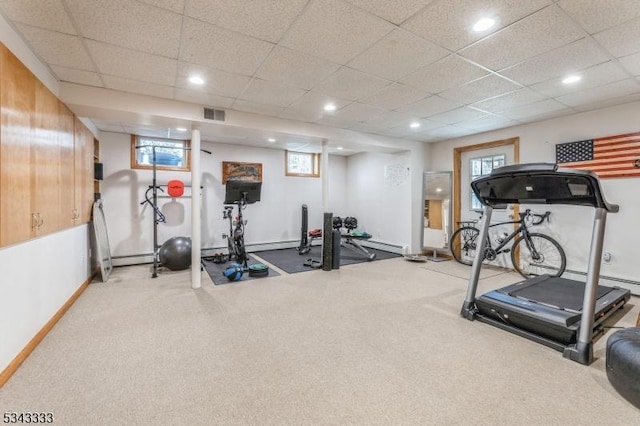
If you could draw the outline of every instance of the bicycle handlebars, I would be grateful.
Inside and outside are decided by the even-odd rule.
[[[524,213],[520,213],[521,220],[528,216],[536,218],[531,223],[532,226],[536,226],[539,225],[544,222],[545,218],[550,224],[550,216],[551,212],[549,211],[546,212],[542,215],[536,213],[532,213],[530,209],[526,209]]]

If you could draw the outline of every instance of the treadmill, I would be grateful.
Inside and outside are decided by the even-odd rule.
[[[616,213],[620,209],[618,205],[608,203],[603,195],[598,176],[589,171],[558,168],[557,164],[541,163],[506,166],[494,169],[492,173],[471,183],[473,191],[484,206],[484,218],[478,239],[477,254],[484,253],[493,208],[505,208],[507,204],[561,204],[586,206],[595,208],[594,221],[586,283],[559,277],[540,275],[476,297],[477,288],[483,256],[475,255],[465,301],[460,314],[469,320],[479,320],[563,352],[564,357],[586,365],[593,363],[593,341],[604,332],[603,322],[630,299],[630,290],[598,285],[607,213]]]

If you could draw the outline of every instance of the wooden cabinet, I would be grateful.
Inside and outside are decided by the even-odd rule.
[[[77,223],[88,223],[91,219],[91,212],[93,201],[93,171],[94,165],[93,142],[94,138],[92,132],[76,117],[74,122],[75,160],[75,206],[77,215]]]
[[[7,245],[28,239],[32,236],[32,224],[38,219],[32,217],[31,200],[31,123],[34,111],[35,97],[35,80],[27,68],[3,46],[0,50],[0,152],[0,245]]]
[[[80,224],[89,222],[93,198],[93,157],[94,137],[87,127],[6,48],[0,44],[0,247],[13,244]]]

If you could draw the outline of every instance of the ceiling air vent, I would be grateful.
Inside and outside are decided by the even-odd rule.
[[[206,119],[220,121],[225,121],[225,111],[211,108],[204,107],[204,118]]]

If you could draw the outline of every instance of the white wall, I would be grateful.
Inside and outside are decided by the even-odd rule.
[[[0,371],[4,370],[8,365],[53,316],[89,276],[88,250],[88,225],[83,225],[32,240],[26,243],[18,244],[0,249],[0,273],[3,281],[0,287],[0,360]]]
[[[202,244],[204,248],[226,248],[226,241],[220,235],[228,232],[228,223],[222,217],[225,186],[221,183],[222,161],[258,162],[263,164],[263,179],[261,201],[250,205],[242,212],[247,222],[245,241],[250,250],[259,250],[260,245],[300,240],[301,204],[307,204],[309,209],[309,229],[322,227],[322,180],[318,178],[286,177],[284,170],[284,150],[259,148],[202,141],[202,148],[212,151],[213,155],[201,154],[202,184]],[[153,173],[149,170],[131,170],[130,165],[130,134],[102,132],[100,136],[100,159],[103,164],[105,179],[102,184],[102,195],[112,253],[114,257],[150,253],[153,249],[152,231],[153,227],[153,213],[148,205],[140,205],[146,190],[151,183]],[[167,223],[158,226],[159,244],[173,236],[191,236],[190,199],[183,197],[178,199],[162,198],[158,202],[167,218]],[[346,158],[332,155],[329,159],[329,192],[331,209],[342,210],[346,204]],[[158,171],[157,184],[164,185],[171,179],[180,179],[190,185],[190,172]],[[142,260],[138,259],[127,262],[121,259],[115,264],[134,263]]]
[[[362,153],[353,155],[348,158],[347,178],[348,186],[348,202],[346,211],[333,211],[334,214],[342,217],[351,216],[357,217],[360,229],[373,235],[372,240],[401,247],[407,246],[411,248],[413,231],[412,220],[412,188],[414,188],[411,170],[412,162],[409,150],[399,154]],[[400,166],[406,168],[407,175],[398,179],[385,178],[385,166],[388,171],[400,171]],[[417,173],[422,177],[422,167]]]
[[[629,104],[592,111],[457,139],[434,144],[430,149],[429,158],[425,158],[432,169],[453,170],[453,148],[514,137],[520,137],[520,162],[555,162],[555,144],[640,131],[640,101]],[[620,204],[620,213],[608,215],[607,226],[603,250],[612,253],[612,263],[602,263],[601,275],[640,282],[640,264],[635,246],[640,239],[640,227],[637,222],[640,211],[640,178],[619,178],[601,180],[607,201]],[[586,272],[593,218],[593,209],[569,206],[532,206],[536,211],[552,210],[551,224],[537,229],[549,233],[561,243],[568,257],[568,269]],[[629,285],[633,292],[640,292],[639,286]]]

